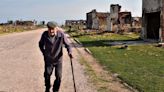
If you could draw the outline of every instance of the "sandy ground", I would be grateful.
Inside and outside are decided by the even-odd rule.
[[[38,47],[38,42],[40,38],[41,34],[45,29],[41,29],[43,30],[38,30],[25,32],[21,33],[16,33],[0,36],[0,87],[0,92],[44,92],[44,80],[43,76],[44,68],[44,63],[42,55]],[[80,55],[77,52],[75,48],[73,48],[73,54],[74,58],[73,61],[75,76],[76,85],[77,89],[77,92],[97,92],[93,87],[87,80],[87,76],[86,76],[84,71],[84,67],[80,65],[79,60]],[[60,92],[74,92],[73,85],[71,67],[70,61],[67,55],[66,49],[64,49],[63,75],[62,82],[60,90]],[[55,78],[53,73],[51,80],[52,84]]]

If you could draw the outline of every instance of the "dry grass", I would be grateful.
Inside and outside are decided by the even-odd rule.
[[[0,26],[0,34],[3,34],[17,32],[21,32],[31,30],[39,28],[35,26],[20,26],[6,25],[2,25],[4,26]]]

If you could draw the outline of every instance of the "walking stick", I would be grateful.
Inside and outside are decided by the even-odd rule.
[[[76,89],[75,79],[73,66],[72,59],[73,58],[70,58],[71,64],[72,73],[74,86],[74,92],[77,92]]]

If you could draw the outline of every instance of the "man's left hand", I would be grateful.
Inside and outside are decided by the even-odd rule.
[[[72,54],[69,54],[69,56],[72,60],[73,57]]]

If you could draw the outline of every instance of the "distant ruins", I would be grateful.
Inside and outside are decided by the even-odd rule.
[[[29,20],[25,21],[19,20],[13,21],[11,20],[6,23],[0,23],[0,25],[9,25],[22,26],[35,26],[37,23],[38,22],[34,20],[34,21]]]
[[[131,12],[123,11],[125,12],[120,12],[121,8],[122,7],[118,4],[112,4],[110,7],[110,13],[106,12],[97,12],[95,9],[90,12],[86,14],[87,18],[86,21],[86,25],[88,29],[96,29],[108,31],[114,31],[123,30],[122,28],[126,26],[129,26],[129,28],[132,24],[132,17]]]
[[[94,9],[91,11],[87,13],[86,14],[86,20],[66,20],[65,23],[66,26],[75,26],[79,28],[79,26],[82,28],[91,29],[91,30],[108,31],[117,33],[130,32],[139,32],[137,33],[141,32],[142,24],[141,26],[142,22],[142,18],[140,17],[132,17],[132,15],[130,11],[121,11],[121,6],[118,4],[111,4],[110,7],[110,12],[97,12],[96,9]]]
[[[65,23],[66,26],[79,25],[86,25],[86,20],[66,20]]]
[[[86,27],[89,29],[101,30],[102,28],[102,30],[107,28],[107,19],[109,15],[110,17],[110,13],[105,12],[107,13],[99,12],[97,12],[96,9],[92,10],[91,12],[87,13],[87,14],[86,18],[87,16],[86,23]]]

